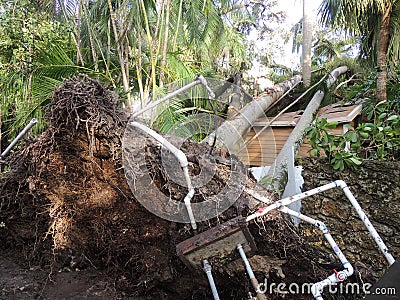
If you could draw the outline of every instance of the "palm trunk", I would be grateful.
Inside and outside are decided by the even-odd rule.
[[[301,76],[297,75],[292,78],[282,83],[275,85],[273,92],[262,96],[252,101],[248,104],[233,118],[225,122],[212,134],[204,140],[210,144],[213,144],[215,134],[217,142],[216,146],[227,149],[231,153],[238,153],[240,150],[244,142],[244,136],[257,119],[263,116],[266,110],[287,91],[296,84],[301,81]]]
[[[387,96],[386,86],[387,76],[387,54],[389,45],[390,35],[390,24],[392,9],[393,7],[391,3],[387,8],[382,17],[382,21],[380,29],[380,34],[378,43],[377,64],[378,69],[377,84],[377,102],[386,100]]]
[[[79,41],[80,37],[80,33],[78,32],[75,34],[74,30],[73,32],[72,30],[71,35],[73,40],[77,48],[76,61],[77,64],[81,63],[81,65],[84,65],[83,58],[81,51],[80,43]],[[59,7],[60,7],[65,21],[69,24],[74,28],[77,28],[77,32],[78,30],[78,24],[77,24],[68,17],[65,7],[64,1],[60,0],[57,0]],[[77,13],[77,19],[79,19],[78,14],[78,10]],[[79,5],[78,3],[77,8]]]
[[[116,46],[118,53],[121,71],[124,90],[127,94],[127,98],[126,105],[129,111],[132,111],[132,107],[130,90],[128,77],[126,73],[130,71],[126,69],[125,65],[124,52],[124,40],[123,38],[119,36],[117,29],[115,13],[112,6],[111,0],[107,0],[110,12],[110,14],[111,24],[113,29]]]
[[[79,64],[79,61],[83,67],[84,63],[83,58],[81,51],[81,10],[82,4],[79,0],[76,9],[76,26],[77,30],[76,41],[77,50],[76,59],[76,63]]]
[[[306,128],[310,125],[314,118],[314,114],[318,109],[324,96],[324,92],[319,89],[313,97],[305,110],[296,126],[290,134],[281,150],[267,174],[266,177],[275,179],[270,187],[271,190],[279,191],[281,187],[284,187],[286,183],[285,181],[287,172],[288,156],[289,151],[294,151],[294,155],[296,156],[303,142],[304,135]],[[327,81],[327,87],[329,88],[337,79],[341,74],[345,73],[348,69],[345,65],[332,71]],[[267,182],[271,182],[269,179]]]
[[[173,46],[173,51],[176,51],[177,49],[177,42],[178,36],[180,29],[180,25],[182,16],[182,12],[183,0],[180,0],[179,6],[178,17],[175,33],[174,37]]]
[[[155,30],[154,31],[154,39],[152,36],[150,28],[150,23],[147,14],[145,3],[143,0],[138,0],[138,4],[143,13],[144,18],[145,30],[148,45],[149,49],[150,71],[147,73],[150,73],[150,76],[147,76],[145,87],[145,95],[149,95],[151,91],[155,91],[157,86],[156,85],[156,75],[157,59],[158,55],[155,44],[156,38],[158,34],[160,18],[160,15],[158,16]],[[163,0],[161,4],[162,8],[164,0]]]
[[[162,59],[160,65],[160,77],[159,86],[163,88],[165,77],[165,69],[167,57],[168,42],[169,28],[170,8],[171,0],[167,0],[166,5],[165,27],[164,39],[162,54]]]
[[[311,10],[310,5],[312,0],[303,0],[303,30],[302,53],[302,64],[303,82],[305,87],[309,87],[311,82],[311,59],[312,37],[312,25],[309,13]]]
[[[84,1],[82,4],[83,12],[84,12],[84,16],[86,23],[87,28],[89,37],[90,47],[95,70],[97,72],[99,71],[98,62],[99,62],[98,59],[96,51],[95,44],[93,36],[93,34],[91,26],[89,19],[89,16],[86,5],[87,5],[87,2]]]

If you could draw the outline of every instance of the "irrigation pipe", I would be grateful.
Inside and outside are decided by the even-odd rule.
[[[132,119],[155,107],[160,104],[176,96],[181,93],[194,87],[197,85],[201,84],[205,87],[211,98],[214,98],[215,96],[211,89],[209,87],[205,78],[200,74],[199,74],[195,77],[194,81],[170,93],[158,100],[153,102],[140,110],[136,112],[131,115],[131,119]]]
[[[314,219],[292,210],[285,206],[289,204],[313,195],[336,187],[340,187],[355,209],[366,227],[390,265],[392,265],[395,261],[393,257],[366,215],[344,181],[338,180],[317,188],[289,197],[280,200],[266,207],[261,208],[255,213],[247,217],[246,221],[248,222],[258,217],[262,216],[275,209],[278,209],[282,212],[298,218],[315,226],[320,229],[343,265],[344,269],[338,272],[334,269],[334,273],[325,279],[312,285],[311,292],[316,300],[323,300],[322,294],[324,287],[338,283],[345,280],[355,272],[352,266],[348,261],[332,237],[324,223],[318,220]],[[244,190],[258,200],[265,203],[270,204],[271,199],[261,196],[256,192],[248,189]]]
[[[184,203],[186,207],[192,228],[195,230],[197,229],[197,225],[194,216],[191,205],[191,199],[193,198],[195,191],[192,185],[188,169],[188,161],[186,155],[179,149],[174,146],[170,142],[153,130],[142,124],[134,121],[133,121],[128,124],[139,129],[148,134],[161,143],[161,145],[171,152],[178,160],[183,171],[184,175],[187,185],[189,191],[188,192],[184,199]]]
[[[241,244],[238,244],[237,247],[238,250],[245,266],[247,272],[250,279],[251,283],[253,287],[256,291],[258,300],[265,300],[267,299],[265,295],[259,290],[259,284],[256,278],[245,253],[243,248]]]
[[[11,143],[5,150],[1,153],[0,158],[1,159],[7,155],[15,146],[24,135],[38,122],[36,118],[33,118],[24,128]]]
[[[311,286],[311,291],[313,295],[316,300],[323,300],[322,294],[324,287],[335,284],[341,282],[345,280],[355,272],[351,264],[349,263],[337,244],[329,232],[326,225],[322,222],[292,210],[286,207],[283,207],[279,210],[290,215],[298,218],[315,226],[322,232],[337,256],[341,262],[345,270],[339,271],[339,272],[335,270],[334,273],[327,278],[321,281],[316,283]]]
[[[212,267],[211,266],[207,260],[203,260],[203,269],[207,276],[213,296],[214,300],[220,300],[216,286],[211,272],[212,271]]]
[[[388,262],[389,265],[392,265],[395,261],[385,244],[366,215],[353,195],[345,182],[341,180],[336,180],[336,181],[302,193],[279,200],[270,205],[266,207],[261,208],[254,213],[248,216],[245,220],[248,222],[257,218],[265,215],[269,212],[275,209],[278,209],[289,204],[305,198],[328,190],[333,188],[340,187],[343,191],[347,198],[348,198],[364,224],[375,241],[377,245]],[[265,203],[270,204],[271,199],[264,197],[253,191],[245,188],[245,191],[258,200]]]

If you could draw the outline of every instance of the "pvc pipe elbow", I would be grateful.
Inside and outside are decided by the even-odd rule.
[[[332,285],[330,284],[341,282],[337,279],[336,274],[332,274],[327,278],[322,281],[316,283],[311,286],[311,292],[316,300],[323,300],[322,293],[325,286]]]
[[[343,262],[343,267],[346,269],[344,270],[347,274],[347,277],[349,277],[353,275],[354,273],[354,269],[350,263],[349,262],[345,262],[344,264]]]
[[[192,228],[195,230],[197,229],[197,225],[195,220],[191,205],[191,199],[193,198],[195,190],[194,191],[193,187],[189,187],[189,192],[184,199],[184,203],[186,207],[189,217]]]
[[[191,204],[191,199],[193,198],[195,191],[193,187],[189,187],[189,191],[187,195],[185,196],[184,201],[185,204]]]
[[[321,221],[317,221],[314,225],[320,230],[324,233],[326,233],[328,230],[326,224]]]
[[[333,183],[337,184],[335,185],[342,188],[342,189],[348,186],[347,185],[343,180],[337,180]]]
[[[311,287],[311,292],[313,296],[316,300],[323,300],[322,293],[324,286],[321,282],[320,282],[313,284]]]

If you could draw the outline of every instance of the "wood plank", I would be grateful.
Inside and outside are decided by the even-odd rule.
[[[212,257],[218,257],[223,258],[235,251],[238,244],[242,244],[245,251],[250,252],[256,252],[256,246],[253,237],[249,231],[244,217],[238,217],[218,225],[206,231],[196,235],[180,243],[176,247],[176,251],[181,260],[191,269],[202,269],[202,259],[208,259]]]

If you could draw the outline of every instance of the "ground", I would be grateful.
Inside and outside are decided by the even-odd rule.
[[[86,299],[112,299],[116,298],[115,288],[112,283],[106,280],[103,273],[92,268],[80,271],[72,271],[64,270],[57,271],[51,276],[49,276],[48,270],[44,270],[39,266],[26,266],[23,259],[18,254],[6,252],[2,252],[0,259],[0,299],[9,300],[16,299],[20,300],[43,299],[69,299],[73,300]]]

